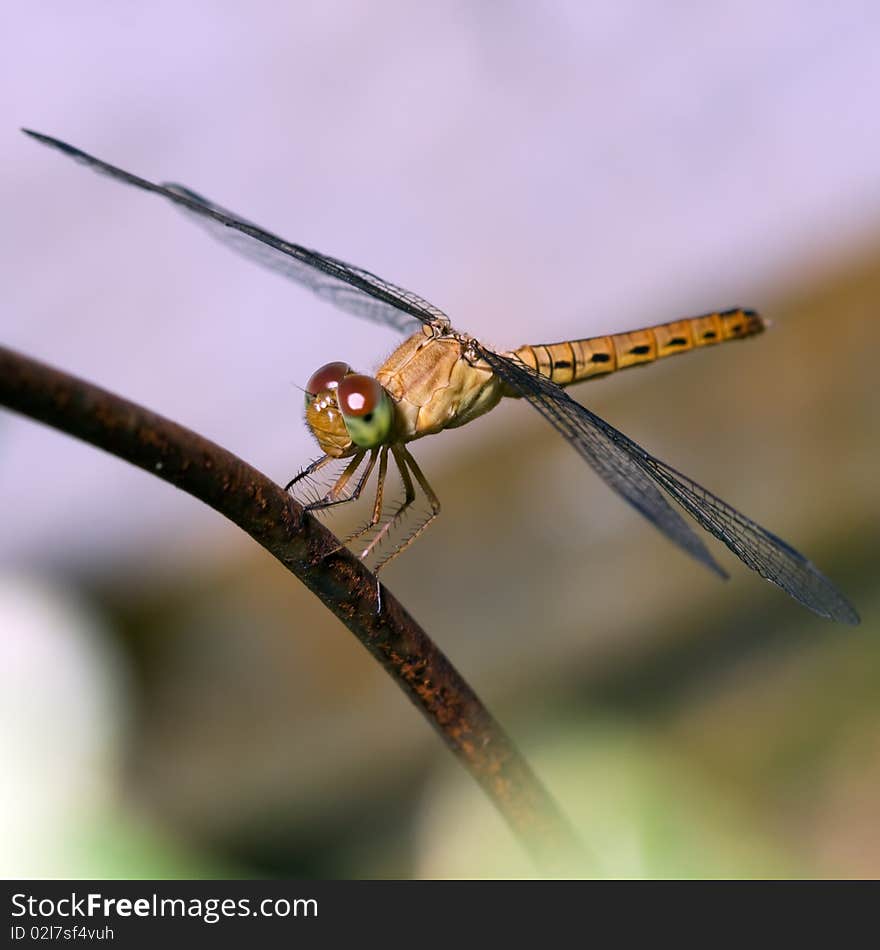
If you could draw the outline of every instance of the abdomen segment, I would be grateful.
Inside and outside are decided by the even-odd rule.
[[[760,333],[767,327],[765,321],[754,311],[743,309],[732,310],[679,320],[629,332],[556,343],[522,346],[513,353],[522,361],[563,387],[594,376],[648,363],[697,348],[743,338]]]

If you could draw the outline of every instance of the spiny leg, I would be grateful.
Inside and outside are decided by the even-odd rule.
[[[375,527],[380,521],[383,508],[384,489],[387,472],[388,445],[381,447],[376,495],[372,515],[367,524],[349,536],[345,540],[346,545],[361,537]]]
[[[381,457],[377,483],[377,487],[372,516],[370,522],[362,531],[358,532],[349,540],[353,540],[369,530],[375,525],[379,523],[384,505],[384,488],[387,472],[388,446],[383,446],[381,450]],[[382,610],[382,602],[381,583],[376,575],[376,613],[380,614]]]
[[[329,455],[324,455],[304,468],[285,485],[284,490],[289,491],[299,481],[315,473],[327,465],[335,459]]]
[[[426,496],[431,507],[431,512],[393,551],[377,564],[374,570],[376,574],[386,565],[410,546],[428,527],[436,518],[440,511],[440,501],[426,479],[414,458],[406,449],[402,449],[403,461],[408,465]],[[398,458],[398,463],[400,467],[402,461]]]
[[[344,497],[340,497],[366,455],[366,451],[357,452],[335,483],[322,499],[305,506],[306,511],[323,510],[358,499],[373,469],[377,456],[377,450],[373,449],[370,453],[370,457],[364,471],[358,480],[354,489],[350,494]]]
[[[361,554],[360,559],[366,559],[379,542],[384,538],[392,527],[415,499],[415,490],[412,478],[406,464],[406,450],[399,446],[391,446],[391,451],[399,470],[405,491],[405,497],[403,502],[391,516]]]

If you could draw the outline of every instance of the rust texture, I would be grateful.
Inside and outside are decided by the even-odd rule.
[[[381,611],[377,611],[377,578],[329,532],[273,481],[226,450],[179,425],[91,384],[0,346],[0,404],[96,446],[172,484],[216,510],[256,540],[323,601],[398,684],[486,792],[514,832],[542,868],[551,871],[578,850],[574,833],[519,752],[453,665],[390,592],[382,588]]]

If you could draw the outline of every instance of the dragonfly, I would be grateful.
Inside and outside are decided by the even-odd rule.
[[[283,239],[176,183],[155,183],[111,165],[53,137],[25,129],[28,136],[113,179],[166,198],[231,249],[305,287],[342,310],[407,335],[373,377],[356,372],[345,362],[331,362],[315,371],[305,388],[305,419],[323,454],[286,485],[288,492],[336,461],[346,465],[326,491],[306,507],[319,512],[359,498],[378,466],[375,499],[368,524],[345,542],[374,533],[361,555],[365,559],[412,507],[419,487],[428,503],[427,510],[379,567],[407,548],[438,516],[441,504],[407,446],[420,438],[467,424],[490,411],[504,398],[523,399],[550,423],[606,484],[681,549],[722,578],[728,576],[682,512],[730,549],[743,563],[817,615],[846,624],[858,624],[859,614],[838,588],[795,548],[650,452],[570,396],[565,388],[582,381],[670,356],[760,334],[768,324],[755,311],[739,308],[668,322],[630,332],[522,347],[503,353],[456,329],[445,313],[421,297],[362,268]],[[405,495],[390,516],[382,516],[389,463],[396,465]]]

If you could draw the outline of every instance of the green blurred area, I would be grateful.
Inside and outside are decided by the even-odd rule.
[[[513,404],[464,429],[416,445],[418,457],[444,504],[439,523],[387,572],[386,582],[438,642],[517,741],[582,834],[591,860],[572,874],[627,877],[880,876],[880,590],[875,580],[880,506],[877,499],[880,248],[834,276],[800,274],[756,303],[775,325],[765,336],[583,385],[573,394],[649,448],[806,552],[851,598],[864,617],[860,628],[842,628],[815,618],[721,552],[732,577],[725,585],[675,550],[604,487],[555,433],[525,406]],[[534,873],[508,832],[419,715],[334,618],[275,562],[228,528],[229,557],[221,567],[198,563],[190,576],[139,581],[128,568],[85,592],[133,671],[125,699],[132,716],[119,740],[122,766],[105,809],[80,818],[61,866],[71,875],[271,875],[343,877],[529,876]],[[644,324],[678,316],[661,312],[645,316]]]

